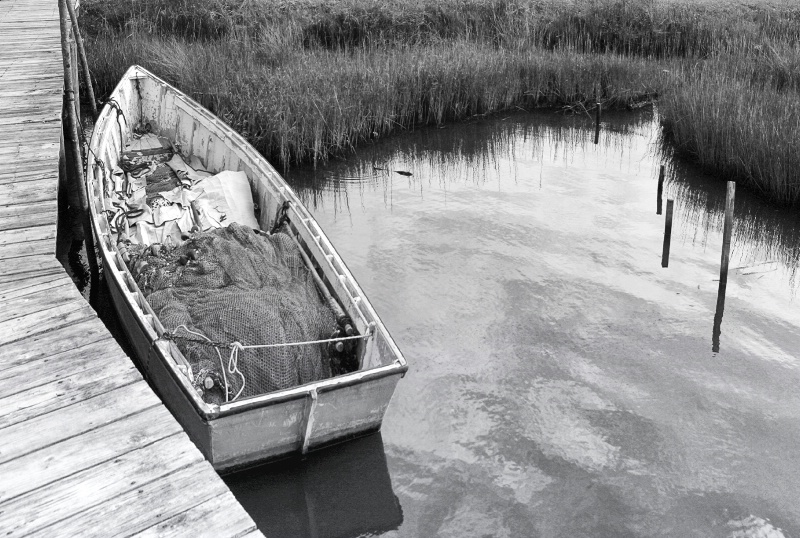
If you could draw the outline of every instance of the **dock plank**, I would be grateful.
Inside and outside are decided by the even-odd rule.
[[[27,339],[0,345],[0,379],[6,370],[17,367],[28,362],[43,359],[50,357],[57,359],[63,354],[78,351],[84,346],[99,341],[108,339],[110,335],[103,324],[93,317],[87,317],[73,324],[65,324],[32,336]]]
[[[0,429],[0,463],[6,463],[60,442],[100,428],[151,408],[160,407],[160,402],[144,381],[126,385],[115,390],[62,408],[49,414],[33,418],[27,421]],[[30,432],[37,432],[37,436],[31,436]],[[57,428],[52,426],[62,420]]]
[[[8,184],[0,184],[0,206],[5,206],[19,204],[27,204],[35,202],[50,200],[57,200],[58,188],[58,183],[51,178],[46,178],[38,180],[25,182],[21,184],[12,183]],[[55,159],[57,163],[57,153]]]
[[[54,255],[58,215],[59,161],[61,150],[63,75],[58,6],[54,0],[4,0],[0,2],[0,162],[0,357],[0,533],[9,536],[45,535],[49,536],[134,535],[205,535],[211,530],[217,538],[246,535],[261,536],[255,525],[125,355],[75,287]]]
[[[58,211],[54,203],[52,209],[35,211],[29,214],[18,216],[0,216],[0,230],[10,230],[17,229],[21,227],[38,226],[49,224],[57,221],[58,217]],[[43,254],[46,252],[42,251],[36,253]],[[47,251],[50,252],[55,250],[54,248]],[[50,241],[51,245],[54,242]],[[3,255],[0,255],[1,260]]]
[[[34,163],[49,160],[57,160],[61,143],[55,142],[40,143],[34,139],[19,139],[0,145],[0,157],[11,172],[28,168],[28,163]],[[34,121],[19,121],[19,116],[5,118],[0,118],[0,130],[25,130],[30,127],[37,129],[41,128],[41,137],[52,138],[52,133],[45,129],[57,120],[43,119]]]
[[[48,527],[28,534],[32,537],[40,536],[50,538],[56,533],[66,536],[80,536],[84,538],[102,538],[114,536],[130,536],[156,525],[178,513],[182,513],[207,500],[224,494],[227,489],[224,483],[215,475],[209,463],[203,460],[176,471],[159,481],[145,484],[139,488],[118,496],[99,506],[80,512],[69,518],[58,522],[52,529]],[[198,476],[205,476],[207,480],[199,481]],[[108,521],[114,521],[113,527],[108,525]]]
[[[95,313],[86,302],[80,299],[76,299],[64,304],[39,310],[35,312],[0,323],[0,343],[11,342],[50,330],[55,326],[66,325],[87,318],[97,318]]]
[[[33,254],[26,256],[12,258],[3,260],[0,264],[0,290],[4,290],[13,287],[21,282],[40,275],[49,274],[56,274],[63,273],[64,269],[52,253],[44,253],[40,254]]]
[[[22,166],[21,163],[11,163],[10,167],[4,172],[0,170],[0,184],[17,183],[26,181],[43,180],[58,181],[57,171],[54,171],[51,166],[44,166],[34,163],[27,166]]]
[[[0,475],[5,478],[0,484],[0,503],[63,479],[77,472],[85,470],[142,446],[182,431],[171,415],[162,407],[156,406],[71,438],[62,441],[15,459],[0,464]],[[82,536],[81,532],[64,534],[68,536]],[[142,510],[142,505],[138,505],[135,509]]]
[[[0,259],[7,259],[37,255],[55,255],[55,245],[53,240],[36,240],[23,243],[4,245],[0,245]]]
[[[0,314],[0,326],[3,322],[36,313],[44,309],[51,308],[76,301],[76,290],[73,284],[67,281],[61,281],[48,286],[44,286],[37,291],[29,293],[16,297],[7,299],[5,303],[5,307]]]
[[[219,496],[210,499],[182,513],[145,530],[137,535],[141,538],[149,537],[156,538],[180,538],[185,536],[186,528],[201,528],[206,536],[218,536],[222,535],[235,536],[242,536],[257,529],[250,518],[242,513],[230,515],[226,510],[226,506],[237,502],[233,494],[228,491]]]
[[[33,293],[51,287],[71,282],[65,275],[58,274],[54,275],[43,275],[38,278],[34,278],[26,280],[17,287],[11,288],[4,288],[0,289],[0,302],[4,302],[12,299]]]
[[[71,373],[55,381],[33,387],[18,393],[0,398],[0,408],[5,409],[0,419],[0,428],[4,428],[59,409],[74,403],[113,391],[121,386],[134,383],[141,380],[141,376],[132,364],[127,365],[109,361],[101,361],[101,366]],[[94,360],[99,359],[96,354]]]
[[[21,243],[40,240],[49,240],[55,243],[56,233],[56,228],[55,223],[48,223],[48,224],[40,226],[22,228],[0,231],[0,245],[8,245],[16,243]]]
[[[20,204],[0,206],[0,218],[9,218],[24,219],[27,215],[42,213],[52,213],[53,210],[57,211],[57,201],[53,200],[37,202],[35,202],[28,204]],[[47,223],[50,224],[56,223],[55,221]],[[36,179],[44,179],[40,177]]]
[[[100,340],[53,355],[42,357],[38,360],[24,362],[13,367],[2,370],[2,383],[0,383],[0,392],[4,398],[61,380],[68,380],[74,376],[92,369],[110,370],[114,373],[135,368],[132,361],[117,361],[98,360],[98,356],[114,348],[114,340],[109,335],[103,334]],[[0,416],[0,422],[4,421],[4,416]]]
[[[45,180],[52,181],[58,181],[58,169],[54,170],[52,166],[46,166],[39,161],[28,163],[16,162],[10,163],[0,171],[0,184],[4,184],[17,183],[21,181]],[[43,132],[41,136],[47,136]]]
[[[22,536],[56,523],[77,513],[94,508],[149,483],[164,477],[177,470],[202,461],[202,456],[196,451],[183,450],[186,440],[178,433],[148,445],[143,446],[98,465],[68,477],[56,488],[43,487],[12,499],[0,505],[0,518],[4,519],[5,536]],[[95,484],[93,488],[86,488],[85,484]],[[61,534],[50,529],[55,536]]]

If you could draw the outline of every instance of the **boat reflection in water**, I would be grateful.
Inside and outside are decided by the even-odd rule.
[[[402,509],[393,491],[386,460],[381,433],[371,435],[309,454],[305,459],[294,458],[225,476],[225,482],[265,535],[324,538],[347,538],[384,533],[398,528],[403,521]]]

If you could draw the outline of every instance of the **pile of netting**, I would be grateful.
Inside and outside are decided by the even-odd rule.
[[[228,227],[193,234],[179,245],[171,248],[159,244],[148,246],[128,244],[129,268],[158,318],[191,365],[194,385],[208,403],[218,403],[286,388],[331,377],[331,354],[337,354],[329,345],[322,344],[246,349],[231,354],[231,343],[238,342],[245,346],[317,341],[331,338],[337,332],[337,321],[333,312],[317,291],[315,283],[303,261],[297,244],[287,232],[285,224],[277,233],[267,234],[232,222]]]

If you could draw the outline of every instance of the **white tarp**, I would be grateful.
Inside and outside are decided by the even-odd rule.
[[[202,179],[193,186],[193,191],[201,193],[193,203],[199,215],[200,225],[204,232],[213,227],[227,227],[231,221],[257,229],[258,225],[254,215],[252,194],[250,188],[250,184],[244,172],[223,171],[218,174]]]
[[[212,176],[208,172],[191,167],[177,154],[167,163],[180,177],[191,181],[191,186],[179,187],[158,194],[169,204],[150,209],[145,200],[145,177],[133,178],[128,173],[129,195],[123,199],[125,207],[121,208],[138,214],[127,217],[131,241],[145,245],[157,243],[178,245],[181,241],[181,234],[189,232],[196,225],[204,231],[214,228],[226,227],[232,222],[258,229],[258,224],[255,218],[253,201],[249,180],[244,172],[224,171]],[[199,163],[191,162],[198,167]]]

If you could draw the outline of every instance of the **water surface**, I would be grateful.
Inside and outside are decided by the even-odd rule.
[[[599,145],[594,145],[591,120],[544,114],[514,116],[412,133],[367,147],[349,159],[288,175],[373,303],[411,365],[385,417],[382,436],[392,491],[402,508],[402,520],[387,518],[388,528],[354,529],[349,536],[589,536],[800,536],[800,370],[795,351],[800,345],[800,311],[795,295],[799,236],[798,217],[764,204],[740,188],[737,194],[733,243],[718,353],[712,350],[721,253],[725,184],[671,159],[659,149],[657,125],[650,114],[607,118]],[[668,268],[661,267],[665,214],[656,214],[658,171],[661,163],[668,165],[663,197],[676,200]],[[269,488],[249,495],[233,487],[254,513],[275,500]],[[309,536],[342,536],[322,521]],[[265,470],[262,481],[284,487]],[[302,509],[286,517],[304,517]]]

